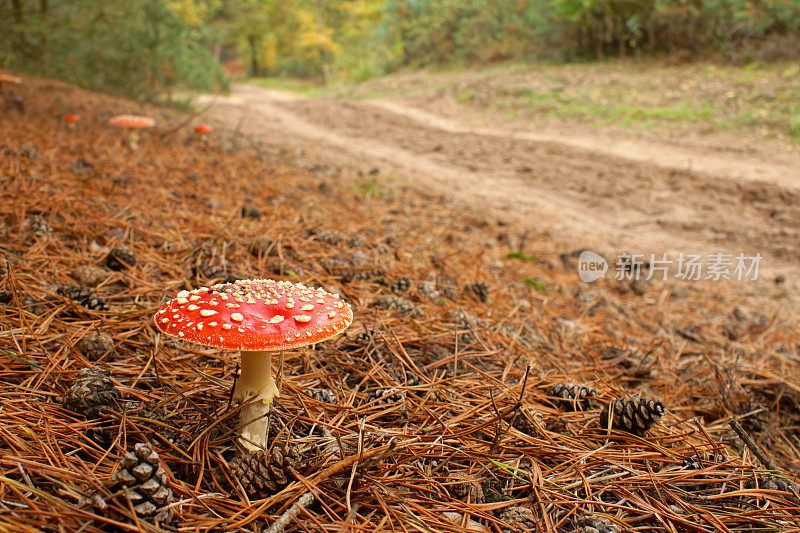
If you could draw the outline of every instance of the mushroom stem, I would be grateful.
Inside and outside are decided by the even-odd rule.
[[[130,128],[129,145],[132,151],[136,151],[138,148],[138,142],[139,134],[137,128]]]
[[[272,375],[271,360],[271,352],[265,351],[241,351],[241,372],[233,391],[233,401],[248,402],[242,407],[240,415],[239,442],[247,451],[256,451],[267,447],[268,415],[272,399],[279,396],[279,392]]]

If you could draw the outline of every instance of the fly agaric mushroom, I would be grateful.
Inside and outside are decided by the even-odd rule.
[[[198,135],[201,141],[204,145],[207,144],[207,138],[209,134],[213,132],[214,128],[208,124],[201,124],[196,126],[194,130]]]
[[[233,400],[245,403],[240,414],[239,442],[246,450],[255,451],[266,447],[268,424],[266,416],[269,412],[272,399],[279,396],[279,387],[272,376],[271,352],[280,352],[279,373],[283,367],[283,351],[317,343],[339,334],[350,325],[354,316],[351,307],[337,297],[324,291],[285,281],[259,279],[243,280],[178,293],[176,298],[167,302],[155,315],[155,322],[159,330],[166,334],[189,342],[212,347],[241,351],[241,372],[233,391]]]
[[[109,124],[120,127],[129,128],[129,145],[132,150],[136,150],[138,146],[139,129],[144,128],[152,128],[155,124],[154,119],[145,116],[135,115],[118,115],[113,117],[109,120]]]
[[[23,79],[17,76],[3,73],[0,73],[0,88],[4,84],[20,84]]]
[[[64,120],[68,129],[73,129],[76,127],[76,123],[80,121],[80,116],[76,114],[70,114],[64,116]]]

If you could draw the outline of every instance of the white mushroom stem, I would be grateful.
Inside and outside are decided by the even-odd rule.
[[[256,451],[267,447],[268,415],[273,398],[279,397],[279,390],[272,375],[271,360],[271,352],[257,351],[241,351],[241,371],[233,392],[233,401],[248,402],[242,407],[240,415],[239,442],[247,451]]]
[[[136,151],[138,148],[138,144],[139,134],[138,129],[134,128],[130,128],[129,143],[131,150]]]

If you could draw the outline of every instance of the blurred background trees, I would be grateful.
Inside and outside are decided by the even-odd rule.
[[[669,55],[686,59],[700,57],[729,60],[797,58],[800,53],[800,0],[136,0],[0,0],[0,67],[57,77],[91,88],[142,98],[153,98],[176,86],[212,90],[226,86],[220,65],[224,65],[229,75],[364,79],[399,68],[441,64],[471,64],[510,59],[576,60],[621,56]]]
[[[207,90],[225,86],[225,77],[202,38],[194,32],[161,0],[106,0],[99,2],[95,0],[1,0],[0,5],[0,67],[62,79],[87,88],[144,99],[153,99],[175,87],[189,87]]]

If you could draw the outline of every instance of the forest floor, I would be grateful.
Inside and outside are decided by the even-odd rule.
[[[800,335],[791,295],[798,223],[796,190],[789,185],[676,168],[504,132],[507,122],[481,124],[496,131],[470,131],[470,116],[447,116],[397,98],[366,102],[302,97],[239,86],[230,97],[218,97],[202,118],[28,78],[4,92],[0,117],[0,508],[0,531],[264,531],[307,493],[314,498],[285,531],[597,532],[602,531],[797,531],[800,500]],[[190,345],[158,334],[152,318],[161,305],[181,291],[236,279],[267,277],[300,282],[336,293],[353,306],[355,321],[344,336],[287,354],[282,393],[273,412],[270,453],[260,459],[262,478],[243,473],[235,439],[238,406],[228,404],[238,369],[236,354]],[[605,252],[711,250],[764,254],[766,277],[751,283],[614,280],[581,283],[576,268],[581,245]],[[110,116],[131,112],[151,114],[158,123],[131,151],[124,132],[108,127]],[[142,442],[160,455],[134,472],[124,456]],[[191,130],[202,119],[218,127],[205,144]],[[145,494],[153,508],[131,505],[131,489]],[[72,112],[82,117],[74,129],[62,122]],[[733,218],[720,202],[734,203],[742,216]],[[79,374],[92,365],[108,376]],[[170,490],[156,501],[153,484]]]

